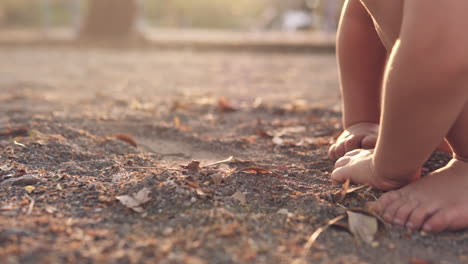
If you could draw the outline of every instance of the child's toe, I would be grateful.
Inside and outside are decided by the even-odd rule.
[[[415,229],[420,229],[427,218],[433,214],[436,210],[437,209],[425,206],[420,206],[418,207],[417,207],[411,212],[406,225],[408,228]]]
[[[419,203],[414,201],[410,201],[405,203],[396,211],[394,219],[395,217],[394,223],[403,226],[405,226],[410,215],[413,210],[415,210],[419,204]]]
[[[383,215],[384,220],[390,223],[401,225],[401,223],[395,222],[396,218],[395,219],[396,213],[406,202],[405,200],[395,200],[395,201],[384,208]]]

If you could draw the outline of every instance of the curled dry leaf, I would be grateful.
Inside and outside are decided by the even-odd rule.
[[[222,97],[218,99],[218,110],[221,112],[233,112],[239,110],[233,106],[226,98]]]
[[[285,142],[284,141],[281,137],[277,136],[275,136],[272,138],[272,142],[276,145],[281,145]]]
[[[218,172],[220,173],[215,173],[211,175],[210,176],[210,177],[215,185],[221,185],[222,181],[224,177],[223,173]]]
[[[343,184],[341,189],[333,194],[333,198],[335,202],[339,203],[343,201],[346,196],[347,193],[349,188],[350,183],[350,179],[347,179],[344,184]]]
[[[143,207],[139,206],[147,202],[151,199],[149,195],[151,193],[149,189],[148,188],[144,188],[132,195],[125,195],[117,196],[116,199],[120,201],[123,205],[139,213],[143,213],[144,212]]]
[[[36,189],[34,186],[30,185],[26,186],[24,188],[27,193],[30,194]]]
[[[257,128],[255,132],[256,134],[257,135],[261,137],[270,138],[274,137],[273,136],[272,134],[262,129]]]
[[[192,171],[196,172],[200,170],[200,161],[194,160],[192,160],[188,165],[184,166],[182,166],[182,168],[187,169],[190,171]]]
[[[373,241],[378,230],[378,222],[377,218],[369,215],[364,214],[351,211],[347,211],[348,219],[348,224],[350,232],[357,238],[363,241],[368,244],[372,244]]]
[[[8,172],[12,170],[13,168],[13,166],[10,166],[6,164],[5,164],[1,166],[0,165],[0,170],[4,172]]]
[[[115,134],[111,136],[132,146],[136,148],[137,148],[137,144],[135,140],[130,136],[126,134],[118,133],[120,134]]]
[[[430,264],[432,263],[425,260],[417,258],[411,258],[409,262],[411,263],[409,264]]]
[[[259,175],[260,174],[272,174],[273,176],[281,178],[282,176],[279,174],[263,168],[257,167],[249,167],[238,170],[237,172],[242,172]]]
[[[25,136],[28,134],[29,129],[26,127],[19,127],[21,128],[16,128],[4,130],[5,131],[0,132],[0,137],[4,137],[8,136],[12,137]]]
[[[353,193],[357,191],[366,187],[368,186],[366,185],[361,185],[356,187],[350,188],[350,179],[346,180],[341,189],[333,193],[333,201],[339,203],[343,201],[346,197],[347,194]]]

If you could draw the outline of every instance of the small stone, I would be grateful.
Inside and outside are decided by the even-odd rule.
[[[165,228],[163,231],[163,235],[167,235],[165,236],[169,235],[174,231],[173,228],[169,227]]]

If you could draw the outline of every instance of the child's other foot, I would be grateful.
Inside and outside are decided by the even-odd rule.
[[[344,130],[338,138],[336,142],[330,147],[328,156],[332,160],[336,160],[343,156],[348,152],[357,149],[371,149],[375,147],[378,135],[379,125],[374,123],[361,122],[353,125]]]
[[[421,229],[426,232],[438,232],[446,230],[457,230],[468,228],[468,163],[454,159],[446,166],[398,190],[388,192],[381,196],[377,202],[370,206],[381,213],[386,221],[398,225],[405,226],[412,229]]]

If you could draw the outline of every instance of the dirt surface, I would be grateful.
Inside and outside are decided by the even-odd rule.
[[[294,55],[179,51],[93,50],[19,48],[0,49],[0,263],[293,263],[468,263],[468,232],[461,232],[430,235],[382,224],[373,244],[367,244],[341,228],[331,227],[323,232],[309,250],[306,245],[312,234],[330,220],[345,213],[348,208],[362,208],[366,202],[374,200],[380,193],[364,187],[339,200],[335,194],[342,187],[330,185],[329,174],[333,165],[326,157],[328,143],[340,132],[340,117],[335,60],[333,55],[298,54]],[[441,153],[433,155],[425,169],[426,173],[444,164],[449,158]],[[209,164],[231,156],[231,160],[215,165]],[[132,199],[133,205],[123,205]]]

